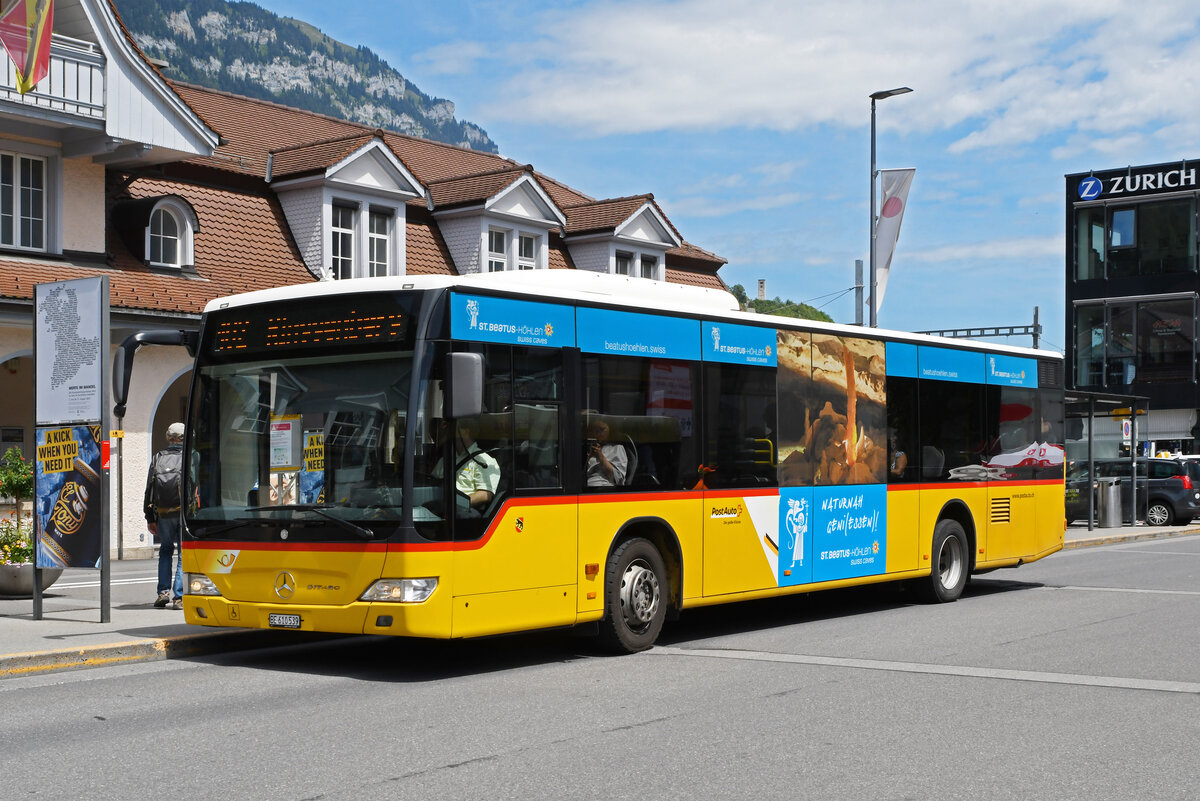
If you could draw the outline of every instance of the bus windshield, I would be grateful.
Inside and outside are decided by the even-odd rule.
[[[187,522],[192,535],[228,538],[229,532],[241,528],[241,537],[269,536],[272,523],[296,527],[296,539],[370,539],[390,536],[402,519],[405,437],[413,364],[408,308],[363,311],[363,301],[352,296],[323,302],[319,310],[289,306],[254,315],[224,313],[209,320],[198,361],[191,407]],[[370,333],[366,320],[385,318],[382,333]]]

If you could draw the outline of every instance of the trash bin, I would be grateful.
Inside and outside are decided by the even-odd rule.
[[[1120,480],[1116,478],[1097,479],[1098,527],[1103,528],[1120,527],[1123,523],[1123,518],[1121,506]]]

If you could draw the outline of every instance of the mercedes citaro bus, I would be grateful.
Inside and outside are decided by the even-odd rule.
[[[198,337],[180,334],[195,354],[187,424],[182,544],[186,619],[190,624],[456,638],[586,624],[611,649],[633,652],[653,645],[664,623],[688,608],[883,581],[906,581],[934,603],[958,599],[970,574],[1036,561],[1063,548],[1064,520],[1063,363],[1058,354],[742,312],[728,292],[580,271],[455,276],[397,277],[314,283],[216,299],[206,307]],[[130,363],[121,355],[115,397],[123,399]]]

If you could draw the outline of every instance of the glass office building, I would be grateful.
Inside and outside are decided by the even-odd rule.
[[[1138,439],[1145,452],[1200,453],[1200,427],[1196,426],[1200,399],[1197,381],[1197,330],[1200,277],[1197,261],[1197,197],[1200,193],[1200,160],[1132,167],[1066,176],[1066,355],[1069,368],[1068,386],[1078,390],[1143,396],[1149,399],[1149,418],[1138,422]],[[1116,440],[1110,449],[1115,456],[1121,434],[1097,430],[1097,440]]]

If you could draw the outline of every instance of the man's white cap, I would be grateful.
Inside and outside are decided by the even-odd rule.
[[[179,422],[176,422],[169,425],[166,432],[166,436],[169,438],[178,439],[183,439],[185,432],[185,427],[183,423]]]

